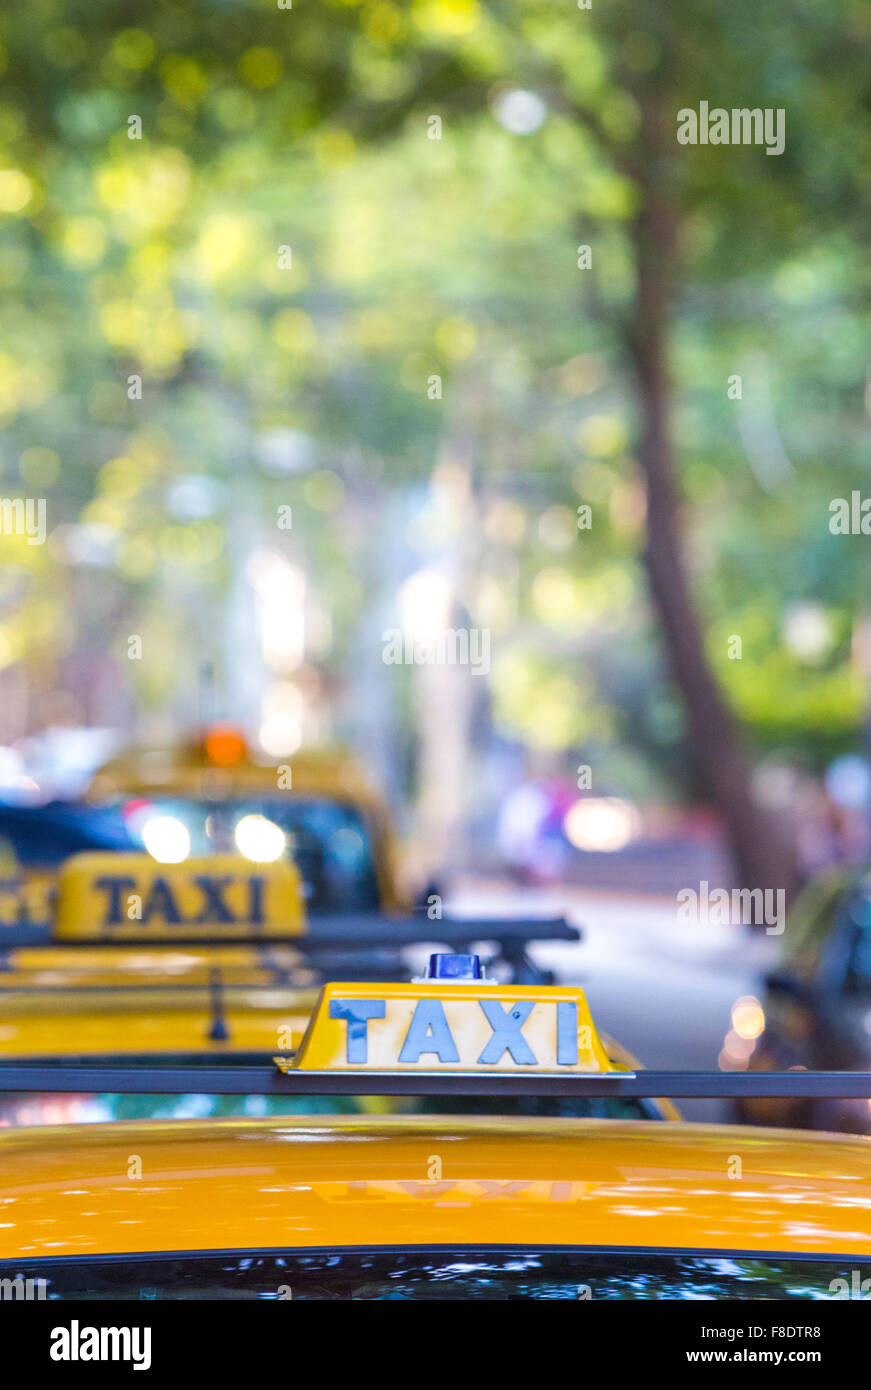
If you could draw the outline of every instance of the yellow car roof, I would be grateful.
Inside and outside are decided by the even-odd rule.
[[[279,1068],[345,1070],[362,1062],[400,1072],[430,1064],[435,1054],[446,1069],[482,1065],[491,1047],[497,1047],[488,1066],[504,1071],[559,1069],[603,1074],[637,1067],[631,1055],[597,1033],[583,993],[576,988],[446,980],[429,979],[408,984],[348,982],[301,989],[306,968],[293,967],[294,950],[270,952],[271,966],[263,959],[259,978],[248,955],[223,949],[224,965],[210,965],[208,953],[163,952],[179,973],[118,972],[107,981],[105,969],[91,979],[83,971],[74,985],[59,971],[14,972],[0,989],[0,1050],[5,1058],[141,1058],[180,1054],[217,1057],[256,1052],[272,1055]],[[680,1118],[673,1104],[659,1100],[657,1114],[666,1119]],[[478,957],[446,955],[434,959],[465,965]],[[267,979],[267,970],[279,965],[284,979]],[[142,951],[137,959],[148,963],[150,953]],[[413,1061],[407,1050],[419,1052]]]
[[[865,1138],[758,1129],[623,1121],[340,1117],[305,1117],[291,1119],[159,1122],[72,1126],[0,1131],[0,1259],[226,1249],[499,1245],[608,1247],[866,1255],[871,1244],[871,1145]],[[744,1164],[742,1180],[730,1179],[727,1158],[739,1146]],[[426,1177],[433,1154],[442,1159],[441,1179]],[[141,1157],[141,1179],[127,1177],[132,1154]]]
[[[255,952],[225,950],[189,956],[181,952],[130,953],[126,971],[68,974],[66,970],[19,972],[0,982],[0,1054],[3,1058],[155,1055],[191,1052],[230,1056],[237,1051],[279,1053],[297,1050],[321,995],[318,987],[277,984],[265,965],[256,963]],[[208,1033],[212,1017],[209,991],[211,972],[219,967],[222,1011],[229,1035],[225,1043],[210,1045]],[[636,1069],[639,1065],[634,1056],[603,1032],[600,1039],[610,1062],[621,1068]],[[659,1103],[667,1118],[680,1118],[677,1109],[667,1101]]]
[[[159,794],[182,797],[207,795],[231,798],[237,796],[274,792],[281,795],[317,795],[372,805],[380,802],[376,791],[362,764],[349,752],[339,749],[315,749],[298,752],[284,761],[290,769],[290,785],[279,793],[277,778],[278,762],[261,763],[247,757],[229,766],[214,765],[199,744],[187,745],[128,749],[102,766],[94,776],[88,792],[89,800],[103,800],[117,795],[148,796]]]
[[[288,945],[257,946],[253,945],[143,945],[98,947],[53,945],[10,950],[7,971],[0,972],[0,1003],[13,990],[49,991],[64,988],[136,985],[207,984],[213,970],[220,969],[222,983],[226,985],[276,984],[280,975],[295,986],[306,970],[301,954]],[[308,971],[309,981],[314,982],[314,976]]]
[[[221,985],[220,1018],[226,1037],[212,1038],[216,1018],[208,985],[204,982],[198,988],[187,985],[20,990],[0,992],[0,1051],[4,1059],[46,1057],[131,1057],[181,1054],[214,1055],[216,1060],[241,1052],[271,1053],[293,1051],[299,1046],[318,996],[316,990]]]

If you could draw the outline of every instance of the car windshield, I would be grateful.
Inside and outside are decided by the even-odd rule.
[[[135,846],[148,848],[149,828],[156,821],[166,830],[167,823],[183,827],[184,843],[191,855],[246,852],[245,831],[263,834],[263,820],[284,832],[287,854],[295,860],[302,876],[307,912],[368,911],[378,909],[379,897],[373,849],[369,831],[359,810],[354,805],[325,798],[288,796],[282,797],[253,797],[223,802],[164,798],[126,800],[122,806],[124,821]]]
[[[860,1261],[747,1254],[643,1251],[539,1250],[528,1247],[489,1249],[445,1246],[434,1250],[361,1250],[347,1249],[132,1255],[0,1262],[0,1297],[11,1299],[103,1300],[107,1299],[362,1300],[416,1301],[481,1299],[494,1300],[814,1300],[844,1297],[869,1268]]]

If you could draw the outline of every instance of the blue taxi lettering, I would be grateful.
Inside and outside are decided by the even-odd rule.
[[[249,878],[249,902],[248,921],[253,925],[260,925],[264,924],[263,907],[263,894],[265,886],[265,880],[260,876],[254,875]]]
[[[441,1062],[456,1062],[460,1060],[442,1005],[438,1000],[421,1000],[417,1004],[398,1059],[400,1063],[416,1063],[422,1054],[435,1054]]]
[[[93,885],[95,889],[108,892],[109,898],[106,913],[103,920],[103,926],[118,925],[125,919],[122,915],[122,907],[126,901],[126,897],[136,889],[136,882],[133,878],[125,876],[105,876],[95,881]]]
[[[557,1003],[557,1065],[577,1065],[579,1059],[578,1052],[578,1011],[576,1002],[562,1000]]]
[[[155,913],[169,923],[176,925],[182,923],[182,918],[168,883],[162,878],[156,878],[151,886],[147,899],[143,904],[142,913],[142,922],[144,926]]]
[[[196,875],[191,881],[196,884],[202,895],[202,904],[198,915],[186,918],[181,912],[170,883],[164,877],[157,877],[149,884],[142,909],[142,923],[146,924],[154,916],[171,925],[235,924],[239,921],[226,900],[226,894],[236,880],[231,876]],[[102,927],[118,926],[125,922],[129,895],[142,890],[135,877],[106,875],[93,881],[93,889],[106,894]],[[248,881],[248,922],[254,925],[264,925],[264,892],[267,881],[261,876],[252,876]]]
[[[224,889],[233,882],[233,878],[229,876],[218,878],[207,876],[196,876],[194,880],[204,893],[204,904],[198,917],[194,919],[196,924],[202,924],[207,922],[224,923],[234,923],[236,919],[224,900],[222,894]]]
[[[347,1000],[335,999],[330,1002],[330,1017],[334,1019],[345,1019],[347,1024],[346,1059],[349,1063],[366,1063],[368,1059],[368,1020],[372,1018],[384,1018],[386,1011],[385,1000]]]
[[[537,1065],[537,1059],[522,1033],[522,1027],[534,1007],[534,1001],[517,1001],[506,1009],[496,1001],[478,1001],[492,1029],[492,1036],[477,1059],[480,1065],[492,1065],[498,1062],[507,1050],[516,1064]]]
[[[387,1067],[427,1065],[430,1058],[443,1065],[461,1065],[493,1068],[504,1064],[532,1068],[543,1065],[523,1030],[535,1009],[537,1000],[512,998],[506,1004],[495,998],[460,996],[455,999],[427,997],[414,999],[411,1015],[403,1033],[396,1034],[395,1025],[406,1015],[407,1001],[386,994],[380,998],[331,997],[328,1006],[329,1018],[345,1023],[344,1050],[347,1064],[369,1065],[370,1042],[378,1054],[373,1064]],[[577,1067],[582,1043],[579,1028],[579,1004],[574,1000],[555,999],[545,1015],[554,1021],[554,1050],[544,1047],[559,1067]],[[369,1031],[369,1020],[386,1020],[391,1027]],[[491,1033],[482,1047],[481,1034],[482,1015]]]

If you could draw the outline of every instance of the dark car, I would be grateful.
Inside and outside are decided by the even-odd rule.
[[[84,851],[131,851],[137,847],[126,827],[120,811],[114,808],[96,807],[79,802],[58,800],[36,806],[0,804],[0,859],[3,865],[2,877],[12,877],[18,868],[29,873],[41,870],[53,870],[70,855]]]
[[[871,871],[839,868],[819,876],[800,896],[790,914],[781,960],[766,978],[763,1000],[764,1025],[748,1061],[749,1070],[777,1070],[798,1067],[814,1070],[860,1070],[871,1068]],[[739,1105],[738,1119],[871,1134],[871,1106],[867,1100],[746,1101]]]

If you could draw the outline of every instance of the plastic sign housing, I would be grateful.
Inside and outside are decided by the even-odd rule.
[[[246,937],[289,937],[305,932],[304,900],[298,869],[289,859],[260,865],[233,854],[188,859],[178,864],[160,864],[146,854],[109,854],[87,853],[71,857],[61,870],[54,938],[58,940],[216,940]]]
[[[459,984],[429,981],[409,984],[331,984],[324,987],[292,1068],[317,1070],[434,1071],[515,1071],[609,1073],[614,1070],[599,1039],[583,992],[579,988],[493,985],[483,981]]]

